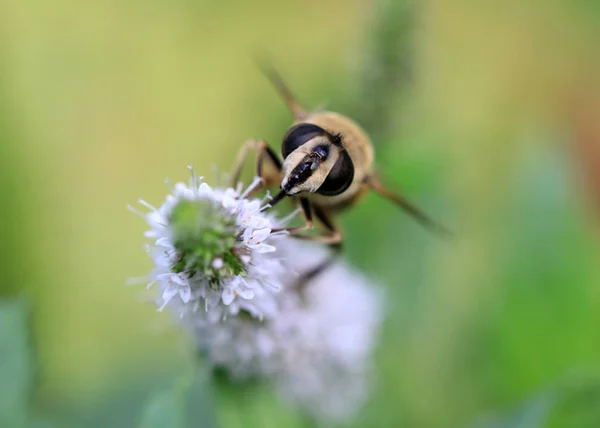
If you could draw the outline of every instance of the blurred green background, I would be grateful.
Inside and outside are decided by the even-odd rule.
[[[276,148],[292,118],[251,59],[254,52],[264,48],[302,101],[309,107],[323,106],[354,116],[373,136],[379,167],[386,180],[456,232],[451,242],[438,239],[375,194],[340,219],[347,236],[346,257],[387,288],[388,314],[376,356],[377,375],[371,399],[352,426],[366,427],[600,427],[600,252],[598,231],[600,111],[600,4],[592,0],[475,2],[469,1],[254,1],[194,2],[189,0],[117,2],[4,0],[0,17],[0,296],[6,298],[0,307],[0,426],[85,427],[244,427],[312,426],[313,422],[284,407],[264,388],[215,388],[201,376],[190,386],[174,380],[190,373],[191,347],[165,314],[156,313],[142,287],[125,287],[126,278],[145,274],[152,267],[142,248],[144,223],[124,208],[139,197],[158,204],[167,192],[162,179],[185,180],[187,163],[211,181],[213,165],[226,172],[243,140],[264,136]],[[191,387],[187,405],[180,397]]]

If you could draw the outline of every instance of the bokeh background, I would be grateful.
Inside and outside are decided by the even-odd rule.
[[[347,237],[346,258],[385,286],[389,307],[376,357],[377,374],[371,399],[352,425],[362,427],[600,427],[600,59],[600,4],[592,0],[538,0],[497,2],[389,0],[222,1],[77,1],[3,0],[0,17],[0,295],[0,426],[81,427],[252,427],[311,426],[315,423],[280,404],[266,387],[214,389],[199,375],[187,405],[176,380],[190,371],[192,356],[187,338],[147,302],[143,287],[125,287],[126,278],[145,274],[152,267],[142,248],[144,223],[124,208],[141,197],[158,204],[167,192],[163,178],[186,179],[188,163],[211,181],[213,166],[227,172],[242,141],[263,136],[276,148],[292,118],[251,59],[256,51],[264,49],[306,106],[337,110],[355,117],[373,136],[380,171],[387,181],[456,233],[453,241],[439,239],[374,194],[340,218]]]

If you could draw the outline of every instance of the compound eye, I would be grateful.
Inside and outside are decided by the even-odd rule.
[[[290,129],[284,138],[282,144],[282,153],[284,158],[285,158],[296,149],[317,136],[326,134],[326,131],[316,125],[307,123],[302,123],[294,126]]]
[[[352,160],[346,151],[341,153],[339,160],[338,159],[325,180],[317,191],[317,193],[327,196],[332,196],[340,194],[346,190],[351,185],[354,178],[354,168]]]

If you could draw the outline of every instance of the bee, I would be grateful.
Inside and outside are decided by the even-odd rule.
[[[333,218],[335,214],[354,205],[371,189],[397,205],[426,227],[444,234],[448,232],[405,198],[383,186],[377,177],[374,162],[374,149],[368,134],[353,120],[339,113],[327,111],[309,112],[300,104],[277,72],[272,67],[262,66],[263,71],[287,105],[295,120],[283,137],[281,147],[282,160],[265,140],[252,140],[245,143],[238,156],[232,176],[234,185],[239,181],[241,171],[250,149],[258,152],[256,173],[262,180],[256,191],[266,186],[276,184],[280,189],[270,202],[270,208],[286,197],[296,199],[304,219],[304,226],[284,228],[296,237],[328,244],[339,251],[344,237]],[[313,228],[315,218],[323,227],[319,234],[307,234],[308,230]],[[264,162],[270,163],[276,172],[275,176],[265,173]]]

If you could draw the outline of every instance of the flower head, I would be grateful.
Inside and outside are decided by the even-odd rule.
[[[212,188],[193,173],[189,185],[177,182],[160,208],[155,208],[143,200],[139,202],[151,210],[143,215],[151,227],[144,235],[155,242],[147,247],[155,263],[151,284],[159,283],[160,294],[159,311],[171,304],[182,317],[199,309],[211,313],[212,318],[218,319],[244,311],[255,317],[271,316],[274,309],[273,296],[281,287],[279,277],[282,267],[281,261],[274,255],[275,247],[271,244],[276,220],[262,212],[265,205],[262,200],[245,198],[260,183],[259,178],[244,192],[230,188]]]
[[[366,277],[343,261],[339,260],[302,287],[295,299],[287,299],[286,307],[280,309],[287,316],[279,318],[273,326],[280,338],[280,368],[274,378],[275,385],[285,399],[293,406],[304,409],[319,418],[329,420],[346,420],[355,415],[368,396],[373,352],[377,342],[379,329],[384,315],[381,290],[375,286]]]

